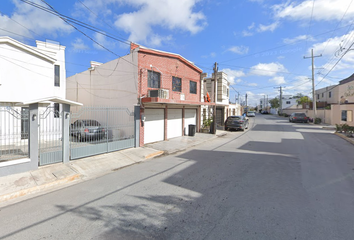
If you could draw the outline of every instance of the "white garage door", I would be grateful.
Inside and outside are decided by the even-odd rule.
[[[196,125],[196,109],[185,109],[185,122],[186,134],[189,135],[189,125],[191,124]]]
[[[144,134],[144,144],[153,142],[162,141],[164,140],[164,109],[145,109],[145,113]]]
[[[176,137],[182,136],[182,109],[168,109],[167,112],[168,110],[167,131],[167,137],[168,139]]]

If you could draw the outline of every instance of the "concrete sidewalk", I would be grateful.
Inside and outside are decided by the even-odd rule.
[[[79,182],[99,177],[121,168],[129,166],[165,154],[171,154],[176,153],[210,140],[226,135],[226,132],[217,130],[216,135],[202,133],[198,133],[194,136],[186,136],[174,138],[166,141],[148,144],[143,147],[127,149],[110,153],[103,154],[72,161],[66,164],[60,163],[40,167],[36,170],[3,177],[0,178],[0,206],[5,205],[11,200],[18,201],[33,196],[37,193],[47,192],[57,189]]]

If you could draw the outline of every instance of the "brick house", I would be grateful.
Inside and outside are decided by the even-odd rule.
[[[201,104],[207,104],[211,105],[211,103],[203,103],[201,99],[201,76],[202,70],[188,60],[177,54],[170,53],[146,48],[133,44],[130,50],[138,52],[138,67],[139,71],[138,90],[140,102],[140,112],[142,121],[140,121],[140,146],[147,143],[165,140],[175,137],[189,135],[189,125],[195,125],[197,132],[200,128]]]
[[[189,134],[189,125],[194,125],[197,132],[200,128],[200,113],[201,105],[210,105],[214,103],[202,103],[201,98],[201,69],[191,62],[178,54],[148,48],[132,43],[130,54],[103,64],[91,61],[91,67],[86,71],[67,78],[67,98],[81,102],[87,106],[108,106],[126,107],[135,112],[135,127],[136,146],[142,146],[146,144]]]

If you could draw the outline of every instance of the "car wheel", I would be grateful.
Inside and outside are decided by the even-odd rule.
[[[304,122],[307,123],[308,123],[308,119],[307,121]]]
[[[225,129],[225,131],[228,131],[229,130],[226,126]]]

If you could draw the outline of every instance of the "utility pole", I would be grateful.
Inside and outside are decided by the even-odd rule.
[[[280,106],[280,114],[282,114],[282,109],[283,111],[282,106],[282,86],[278,87],[275,88],[279,88],[280,94],[279,104]]]
[[[248,114],[248,110],[247,99],[247,92],[245,96],[246,108],[246,116]]]
[[[266,109],[265,94],[264,96],[263,105],[263,109],[261,110],[265,111]]]
[[[266,107],[266,111],[268,111],[268,101],[269,103],[268,99],[268,95],[267,94]]]
[[[313,54],[313,49],[311,49],[311,57],[305,57],[304,55],[304,59],[311,58],[312,60],[312,89],[313,105],[313,112],[314,116],[313,119],[315,120],[317,116],[317,111],[316,102],[315,93],[314,76],[314,58],[317,57],[322,57],[322,54],[315,56]]]
[[[214,72],[214,99],[213,116],[213,132],[211,133],[216,134],[216,110],[217,94],[217,70],[218,72],[217,66],[217,62],[215,62],[214,69],[213,68]]]

